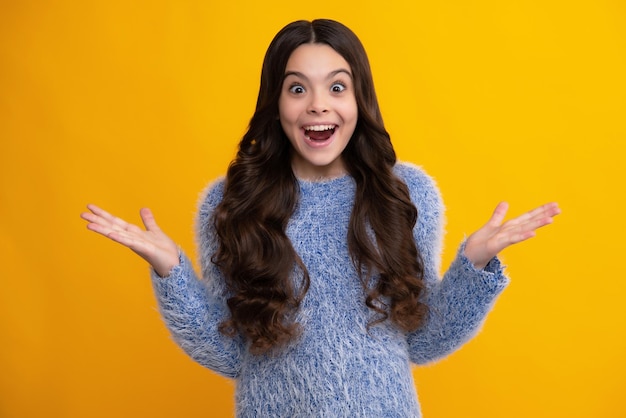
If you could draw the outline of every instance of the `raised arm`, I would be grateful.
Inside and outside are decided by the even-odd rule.
[[[222,335],[218,329],[219,324],[230,315],[226,304],[222,278],[218,270],[213,268],[210,262],[210,257],[202,257],[203,273],[210,273],[203,280],[199,280],[190,261],[171,239],[161,231],[149,209],[142,209],[140,213],[146,230],[114,216],[94,205],[88,205],[89,212],[81,214],[89,229],[129,248],[146,260],[153,267],[151,275],[157,301],[164,321],[178,345],[192,358],[202,365],[220,374],[230,377],[235,377],[239,375],[243,345],[241,338],[232,338]],[[209,223],[211,202],[204,204],[199,217],[204,219],[198,223]],[[203,247],[207,252],[206,243],[212,237],[206,236],[203,240]]]
[[[537,229],[552,223],[555,216],[561,212],[556,202],[548,203],[525,213],[504,223],[503,221],[508,209],[508,203],[502,201],[495,209],[491,218],[484,226],[470,236],[467,241],[464,252],[475,267],[480,269],[484,268],[491,259],[508,246],[524,241],[535,236]]]
[[[428,291],[426,297],[429,311],[425,324],[415,332],[409,334],[407,339],[412,361],[420,364],[430,362],[446,356],[456,350],[475,335],[480,328],[497,297],[509,282],[496,255],[504,248],[534,236],[536,228],[549,224],[559,212],[557,204],[548,204],[503,223],[508,205],[503,203],[498,206],[488,223],[462,243],[455,259],[441,281],[439,277],[439,267],[443,229],[443,204],[438,190],[431,178],[415,167],[402,169],[413,200],[418,207],[418,223],[413,233],[423,258]]]
[[[179,264],[178,247],[158,226],[150,209],[144,208],[140,210],[141,219],[146,229],[144,230],[139,227],[113,215],[95,205],[91,204],[86,207],[90,210],[81,214],[81,218],[87,221],[87,228],[131,249],[149,263],[160,276],[167,276],[172,268]]]

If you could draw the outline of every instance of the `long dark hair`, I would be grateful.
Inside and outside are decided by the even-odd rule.
[[[278,104],[288,59],[298,46],[308,43],[328,44],[347,61],[351,68],[358,111],[358,122],[354,133],[342,155],[347,169],[356,182],[356,194],[348,232],[348,247],[357,272],[361,272],[361,279],[366,295],[366,305],[376,313],[370,325],[390,319],[404,331],[415,330],[423,322],[427,309],[421,300],[424,289],[423,264],[412,234],[417,218],[417,210],[410,200],[408,188],[393,172],[396,156],[384,126],[375,91],[368,59],[362,44],[352,31],[336,21],[321,20],[297,21],[284,27],[272,40],[264,59],[256,108],[248,129],[239,144],[239,149],[227,172],[223,199],[215,211],[214,222],[220,244],[212,260],[224,273],[231,295],[227,302],[232,316],[219,327],[228,336],[240,332],[249,340],[251,353],[260,353],[289,341],[300,331],[293,318],[308,289],[310,281],[308,272],[284,231],[299,197],[298,182],[291,168],[291,147],[278,119]],[[375,232],[375,243],[367,235],[368,226]],[[294,267],[301,273],[293,275]]]

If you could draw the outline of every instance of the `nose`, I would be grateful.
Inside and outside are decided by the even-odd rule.
[[[323,93],[315,92],[310,95],[310,101],[307,107],[307,112],[311,114],[323,114],[329,112],[327,100]]]

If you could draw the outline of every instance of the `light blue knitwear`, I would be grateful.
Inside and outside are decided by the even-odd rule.
[[[350,176],[317,182],[300,181],[300,200],[287,228],[288,236],[310,273],[311,284],[295,319],[302,325],[302,334],[285,348],[266,355],[251,355],[243,337],[231,338],[220,334],[217,327],[229,314],[223,276],[209,260],[217,247],[211,214],[223,196],[223,180],[210,185],[200,205],[197,223],[197,233],[203,281],[198,280],[188,259],[182,253],[180,265],[174,268],[167,278],[160,278],[152,271],[152,278],[161,313],[176,342],[198,363],[220,374],[236,380],[236,409],[238,417],[421,417],[420,409],[411,370],[411,363],[423,364],[440,359],[456,350],[478,332],[497,296],[509,283],[496,257],[483,270],[476,270],[463,253],[463,244],[443,279],[438,278],[443,229],[443,208],[439,192],[432,179],[416,166],[402,163],[395,167],[396,174],[406,182],[419,214],[414,236],[424,261],[430,311],[426,324],[413,333],[404,333],[388,321],[367,329],[373,313],[365,304],[365,295],[349,254],[346,239],[356,184]]]

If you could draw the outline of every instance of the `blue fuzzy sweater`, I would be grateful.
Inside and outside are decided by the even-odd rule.
[[[173,269],[168,277],[160,278],[153,271],[152,278],[161,313],[176,342],[197,362],[218,373],[236,379],[236,410],[239,417],[421,417],[410,365],[427,363],[441,358],[456,350],[477,332],[496,298],[508,283],[498,259],[494,258],[484,270],[477,270],[462,253],[463,246],[442,280],[438,276],[443,229],[443,208],[439,192],[431,178],[418,168],[407,164],[398,164],[394,171],[407,184],[419,214],[414,236],[424,261],[430,311],[425,325],[413,333],[402,332],[388,321],[367,329],[373,313],[365,304],[362,286],[351,261],[346,238],[356,185],[350,176],[317,182],[300,181],[300,200],[287,228],[288,237],[310,273],[311,284],[295,320],[302,325],[302,334],[276,355],[251,355],[243,337],[230,338],[219,333],[218,326],[229,314],[225,299],[226,292],[222,273],[209,261],[217,246],[211,215],[223,194],[223,180],[209,186],[198,213],[197,230],[203,281],[198,279],[188,259],[181,254],[181,264]]]

